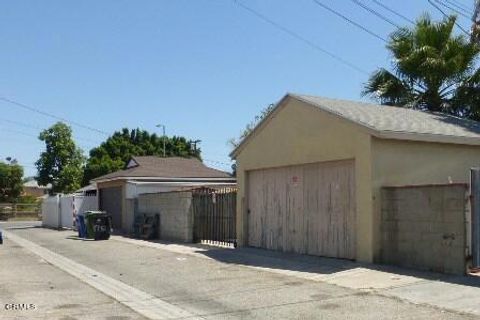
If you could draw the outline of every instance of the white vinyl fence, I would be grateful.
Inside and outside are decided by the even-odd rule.
[[[74,225],[74,218],[77,213],[92,210],[98,210],[97,196],[73,195],[58,195],[49,197],[42,202],[42,226],[53,228],[72,228]]]
[[[59,196],[52,196],[43,200],[42,205],[42,226],[55,228],[59,228],[60,224],[59,211],[60,211],[59,204]]]

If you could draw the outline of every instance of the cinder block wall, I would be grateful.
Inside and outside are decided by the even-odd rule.
[[[381,258],[383,263],[453,274],[464,274],[466,267],[466,226],[465,222],[467,202],[467,185],[459,184],[451,184],[447,185],[414,186],[404,187],[386,187],[382,189],[382,220],[381,229],[382,239]]]
[[[135,199],[126,199],[125,202],[125,217],[123,220],[123,229],[127,235],[133,235],[134,231],[134,227],[135,209]]]
[[[166,240],[186,242],[193,242],[193,213],[191,204],[192,202],[192,192],[169,192],[166,193],[142,194],[138,196],[138,214],[160,214],[160,239]]]

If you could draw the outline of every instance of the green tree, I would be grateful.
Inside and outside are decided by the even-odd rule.
[[[269,104],[268,106],[262,109],[259,115],[255,116],[254,120],[247,124],[241,133],[238,138],[232,138],[227,141],[227,144],[231,146],[234,149],[239,146],[244,139],[251,133],[258,124],[272,112],[275,107],[275,104]],[[231,167],[233,176],[236,176],[237,166],[236,161]]]
[[[40,185],[52,184],[52,193],[69,193],[81,187],[83,175],[83,169],[85,161],[82,150],[77,147],[72,137],[72,132],[71,128],[62,122],[58,122],[49,128],[41,132],[39,136],[40,140],[45,142],[45,151],[41,153],[39,160],[35,163],[37,168],[38,174],[36,179]]]
[[[0,202],[16,202],[20,196],[23,190],[23,169],[19,164],[13,163],[8,164],[0,161]]]
[[[117,131],[98,147],[91,150],[90,155],[85,168],[83,184],[88,184],[91,179],[122,169],[126,166],[128,160],[133,156],[143,156],[152,155],[163,156],[163,139],[165,139],[165,153],[167,157],[177,156],[180,157],[195,157],[201,160],[201,152],[200,148],[194,148],[194,140],[188,140],[183,137],[164,137],[151,134],[145,130],[124,128],[120,131]]]
[[[470,42],[464,35],[454,35],[456,16],[451,16],[439,22],[433,22],[427,14],[418,19],[412,28],[401,28],[391,34],[387,47],[393,56],[392,71],[381,68],[373,73],[364,87],[363,95],[368,95],[373,97],[383,104],[406,107],[435,112],[441,112],[467,118],[480,119],[480,72],[476,65],[480,50],[477,44]]]
[[[236,148],[243,140],[245,138],[251,133],[258,124],[272,112],[275,106],[275,104],[269,104],[268,106],[262,109],[259,115],[255,116],[254,120],[247,124],[239,136],[240,137],[229,139],[227,142],[231,147]],[[235,171],[237,169],[235,168],[231,168]]]

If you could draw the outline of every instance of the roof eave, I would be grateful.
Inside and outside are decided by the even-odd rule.
[[[144,177],[138,176],[140,177],[130,176],[123,176],[121,177],[115,177],[96,180],[93,182],[98,183],[109,182],[119,180],[123,181],[132,180],[148,180],[160,182],[172,182],[179,181],[177,182],[188,181],[196,182],[199,181],[210,181],[214,182],[219,181],[227,181],[236,182],[236,177],[199,177],[195,178],[191,177],[187,178],[183,178],[155,177]]]
[[[424,142],[452,144],[465,145],[480,146],[480,139],[474,137],[456,136],[443,135],[439,134],[417,133],[404,132],[388,131],[383,131],[374,135],[375,137],[385,139]]]

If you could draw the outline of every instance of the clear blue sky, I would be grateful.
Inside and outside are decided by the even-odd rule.
[[[367,76],[343,65],[253,16],[229,0],[127,0],[41,1],[12,0],[0,2],[0,96],[7,97],[50,113],[110,132],[126,127],[155,131],[157,123],[165,124],[169,135],[180,135],[200,140],[204,159],[229,163],[227,140],[239,134],[244,126],[265,106],[278,100],[287,92],[294,92],[357,100]],[[382,42],[352,26],[308,0],[240,0],[242,2],[324,48],[370,72],[389,63],[389,56]],[[25,165],[27,175],[35,174],[34,162],[42,150],[42,145],[36,138],[40,129],[55,123],[54,119],[26,111],[4,102],[0,102],[0,159],[11,155]],[[383,36],[393,31],[393,27],[347,0],[322,0],[327,4]],[[438,18],[439,14],[424,0],[380,1],[412,19],[426,11]],[[74,134],[79,144],[86,152],[106,138],[100,134],[74,126]],[[402,25],[407,23],[388,13],[370,0],[362,1]],[[454,0],[472,8],[473,0]],[[229,169],[225,164],[206,163],[222,169]],[[462,18],[460,22],[467,30],[471,23]],[[26,126],[7,121],[19,121]]]

